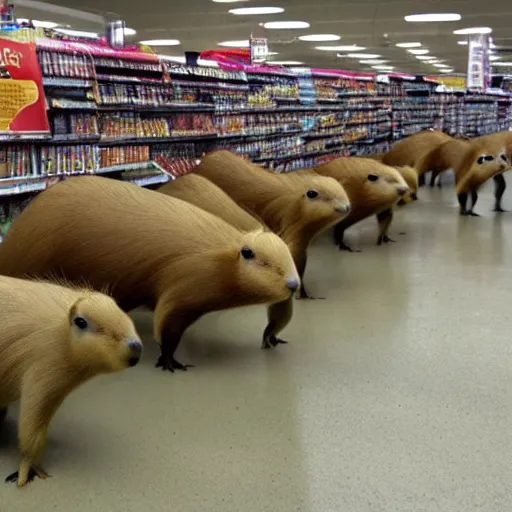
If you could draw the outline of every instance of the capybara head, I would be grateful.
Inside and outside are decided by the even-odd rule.
[[[372,202],[378,202],[384,205],[397,203],[408,192],[409,188],[406,182],[400,173],[393,167],[384,165],[371,168],[365,178],[365,181],[363,186],[365,191],[364,196],[372,200]]]
[[[94,373],[106,373],[120,371],[138,363],[142,355],[142,344],[131,319],[120,309],[112,298],[100,293],[91,292],[86,293],[71,306],[68,314],[70,347],[73,360],[78,364]]]
[[[418,199],[417,193],[418,187],[418,175],[417,171],[413,167],[407,166],[403,166],[401,167],[397,167],[398,172],[402,175],[408,187],[408,190],[398,202],[398,206],[403,206],[409,203]]]
[[[287,299],[300,287],[300,279],[289,249],[282,239],[275,234],[269,231],[258,230],[244,234],[242,244],[239,251],[238,258],[236,286],[237,292],[243,295],[248,294],[252,296],[257,295],[260,303],[270,303],[279,302]]]
[[[489,153],[484,151],[475,154],[476,159],[473,164],[470,172],[478,176],[482,177],[482,179],[504,171],[510,166],[510,161],[505,148],[501,148],[498,152]]]
[[[341,183],[333,178],[319,175],[312,171],[300,171],[296,172],[292,172],[287,175],[296,188],[296,199],[300,207],[300,211],[291,211],[290,214],[294,216],[298,222],[304,225],[312,225],[325,228],[343,219],[350,211],[350,201],[346,192]]]

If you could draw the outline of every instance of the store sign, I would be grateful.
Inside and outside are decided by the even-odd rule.
[[[269,53],[268,46],[268,40],[265,38],[251,38],[250,42],[251,56],[251,63],[255,63],[267,61]]]
[[[441,76],[428,77],[433,80],[447,87],[455,89],[466,89],[466,81],[465,77],[457,76],[449,76],[443,75]]]
[[[489,87],[490,70],[488,53],[489,47],[489,36],[485,35],[473,35],[469,37],[468,48],[468,62],[467,85],[467,89],[483,92]]]
[[[46,110],[46,106],[41,74],[34,43],[22,43],[0,38],[0,134],[25,135],[49,133],[49,125]]]

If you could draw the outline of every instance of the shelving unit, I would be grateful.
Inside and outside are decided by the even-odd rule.
[[[187,172],[203,154],[214,149],[225,148],[274,170],[285,171],[312,166],[339,155],[363,156],[387,150],[392,142],[418,131],[431,128],[445,131],[452,135],[476,135],[510,128],[512,116],[511,96],[436,92],[436,83],[392,75],[384,84],[374,76],[330,70],[290,70],[272,67],[250,67],[242,71],[228,71],[218,68],[190,67],[176,64],[163,57],[136,51],[117,51],[83,43],[42,40],[38,42],[38,54],[52,135],[22,136],[0,135],[0,194],[4,211],[25,200],[25,196],[42,190],[63,177],[78,174],[99,174],[131,181],[142,186],[153,186]]]

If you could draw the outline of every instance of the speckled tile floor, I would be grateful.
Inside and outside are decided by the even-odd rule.
[[[292,343],[269,353],[259,349],[265,315],[262,307],[207,316],[187,333],[179,353],[181,360],[197,365],[187,373],[165,374],[153,368],[157,348],[148,342],[144,363],[130,371],[91,382],[70,397],[52,423],[44,466],[54,478],[36,481],[21,492],[11,485],[0,484],[0,512],[122,512],[202,512],[509,512],[512,508],[512,367],[511,363],[512,289],[512,213],[496,218],[490,212],[491,196],[488,188],[476,208],[484,218],[458,218],[452,189],[420,191],[421,201],[399,213],[392,231],[398,243],[380,248],[373,245],[376,234],[373,220],[348,232],[348,241],[364,250],[359,254],[337,253],[325,236],[312,249],[307,280],[312,291],[327,297],[325,301],[297,302],[295,319],[285,335]],[[17,467],[14,409],[0,435],[0,474],[5,476]],[[136,313],[140,333],[150,341],[151,315]]]

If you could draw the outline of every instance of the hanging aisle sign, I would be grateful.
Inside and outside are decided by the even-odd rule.
[[[468,61],[467,84],[468,90],[483,92],[489,87],[489,79],[490,75],[488,51],[489,51],[489,35],[470,35],[468,43]]]
[[[0,136],[26,136],[31,137],[41,135],[49,135],[49,126],[41,74],[35,46],[33,43],[22,43],[6,39],[0,38]]]
[[[251,64],[265,62],[268,58],[269,51],[268,48],[268,40],[265,38],[250,38],[251,60]]]

